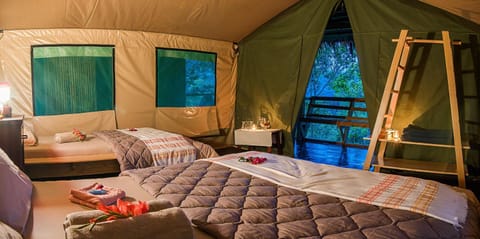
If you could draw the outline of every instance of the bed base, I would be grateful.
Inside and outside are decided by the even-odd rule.
[[[32,158],[25,158],[25,164],[26,172],[31,179],[35,180],[61,178],[79,177],[108,174],[118,174],[121,170],[114,153],[107,153],[103,154],[72,156],[54,157]]]

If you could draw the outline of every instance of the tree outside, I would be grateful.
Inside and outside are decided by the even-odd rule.
[[[315,96],[342,97],[348,97],[363,98],[364,94],[363,89],[358,62],[357,54],[354,46],[353,41],[336,41],[332,42],[323,42],[318,51],[315,59],[305,97],[304,108],[307,109],[310,97]],[[305,137],[311,139],[316,139],[324,141],[341,142],[341,135],[336,125],[314,123],[309,126]],[[347,143],[365,145],[369,143],[362,139],[369,134],[369,129],[365,128],[351,127],[348,136]],[[366,117],[366,113],[363,113],[361,117]]]

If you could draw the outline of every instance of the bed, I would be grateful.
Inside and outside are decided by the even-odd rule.
[[[154,165],[158,165],[162,162],[171,163],[208,157],[217,156],[215,150],[208,145],[181,135],[151,128],[134,128],[130,129],[106,130],[95,131],[88,135],[84,141],[70,141],[67,143],[58,143],[54,136],[38,136],[37,143],[33,146],[25,146],[25,166],[29,176],[35,179],[40,179],[73,176],[99,175],[104,174],[116,174],[123,170],[132,168],[147,167]],[[153,140],[162,141],[163,151],[156,154],[159,160],[155,161],[152,157],[152,148],[148,148],[145,142],[150,142]],[[128,162],[137,162],[137,165],[132,165]],[[134,157],[139,157],[145,160],[138,160]]]
[[[479,202],[470,191],[452,187],[432,181],[324,165],[267,153],[252,151],[170,165],[126,170],[117,177],[62,181],[33,182],[32,213],[26,224],[25,238],[64,238],[62,224],[67,213],[89,209],[68,201],[67,196],[70,188],[78,188],[93,182],[123,188],[132,200],[167,200],[184,211],[194,228],[197,238],[479,238]],[[255,165],[248,162],[238,162],[242,158],[266,158],[266,162]],[[412,197],[415,207],[411,207]]]

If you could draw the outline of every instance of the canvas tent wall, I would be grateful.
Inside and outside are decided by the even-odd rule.
[[[0,2],[0,81],[8,81],[13,89],[11,103],[15,114],[23,114],[27,126],[32,126],[39,135],[71,130],[74,126],[88,132],[98,129],[137,127],[155,127],[195,137],[202,136],[214,136],[203,139],[209,143],[224,145],[233,144],[233,119],[235,99],[237,56],[234,42],[238,41],[275,15],[297,1],[289,0],[279,2],[268,0],[260,2],[234,1],[225,2],[199,1],[163,1],[154,0],[140,1],[50,0],[40,2],[29,0],[6,0]],[[111,111],[41,117],[34,116],[32,98],[31,45],[67,45],[113,45],[115,49],[115,108]],[[213,107],[167,107],[155,108],[155,51],[156,47],[181,49],[210,52],[217,54],[216,64],[216,101]],[[249,18],[244,18],[243,11],[248,11]]]
[[[114,30],[70,29],[56,29],[42,30],[29,30],[5,31],[0,42],[0,55],[2,59],[2,70],[1,75],[12,85],[12,98],[11,103],[15,113],[24,115],[26,124],[31,124],[38,135],[52,135],[58,132],[64,132],[76,128],[89,132],[96,129],[143,127],[153,127],[182,133],[189,136],[219,135],[218,130],[231,128],[233,120],[234,97],[236,77],[236,58],[233,44],[229,42],[163,34]],[[115,110],[108,112],[93,112],[68,115],[46,116],[34,116],[32,101],[31,45],[63,45],[76,44],[91,45],[113,45],[115,50]],[[155,108],[156,93],[155,88],[156,76],[155,47],[186,49],[208,52],[213,52],[217,54],[217,91],[217,101],[215,107],[177,108]]]
[[[266,111],[272,114],[273,124],[286,130],[287,153],[293,154],[292,135],[315,55],[321,40],[329,14],[339,1],[335,0],[323,1],[307,1],[299,3],[274,19],[240,42],[239,75],[237,91],[236,118],[237,125],[242,119],[258,117],[261,111]],[[461,99],[462,127],[465,138],[478,143],[480,132],[479,100],[480,94],[480,63],[478,41],[480,34],[480,25],[442,10],[420,2],[412,1],[344,0],[346,8],[351,23],[358,55],[368,111],[371,125],[375,118],[395,46],[391,39],[397,38],[401,29],[409,29],[415,37],[426,38],[438,38],[441,30],[449,31],[453,39],[463,41],[462,47],[455,48],[457,79],[457,85]],[[436,128],[441,128],[449,124],[444,114],[449,114],[448,102],[442,102],[446,95],[445,73],[442,52],[422,46],[414,49],[416,53],[406,77],[406,91],[411,93],[402,99],[397,111],[403,111],[404,117],[394,126],[401,129],[410,123]],[[410,154],[415,158],[435,155],[439,153],[414,150],[403,150],[400,154]],[[473,163],[478,164],[478,151],[472,150],[466,155]]]

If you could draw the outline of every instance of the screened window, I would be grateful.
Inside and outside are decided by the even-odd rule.
[[[157,48],[157,94],[156,107],[188,107],[211,106],[215,106],[216,74],[216,53],[172,49]]]
[[[111,110],[114,108],[114,46],[32,46],[32,71],[34,116],[79,113],[96,111]]]

